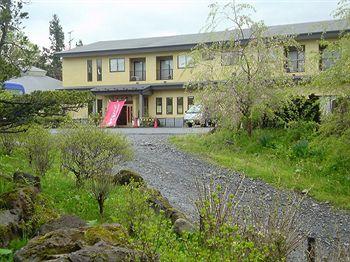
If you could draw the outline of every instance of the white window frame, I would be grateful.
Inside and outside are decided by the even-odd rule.
[[[116,72],[125,72],[125,58],[110,58],[109,61],[109,69],[111,73]],[[114,70],[112,70],[112,66],[111,62],[112,60],[116,60],[116,69]],[[118,60],[119,61],[122,60],[123,62],[123,70],[119,68],[119,64]]]

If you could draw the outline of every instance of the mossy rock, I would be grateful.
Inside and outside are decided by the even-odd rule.
[[[47,223],[41,225],[37,232],[38,235],[44,235],[52,231],[60,229],[75,228],[85,227],[88,225],[85,221],[78,217],[73,215],[64,215],[60,217],[56,216],[57,214],[58,213],[53,213],[51,214],[49,213],[43,218],[47,220]],[[54,219],[49,219],[52,218]]]
[[[40,191],[41,187],[40,178],[31,174],[19,171],[16,171],[13,175],[13,182],[19,185],[24,186],[34,186],[36,189]]]
[[[88,228],[85,232],[85,240],[89,245],[93,245],[98,242],[103,241],[112,245],[119,246],[127,246],[129,242],[128,240],[129,238],[127,231],[119,224],[105,224],[100,226],[92,227]]]
[[[141,175],[131,170],[120,170],[114,177],[114,183],[118,185],[127,185],[131,183],[132,181],[140,185],[145,185],[145,184],[144,180]]]

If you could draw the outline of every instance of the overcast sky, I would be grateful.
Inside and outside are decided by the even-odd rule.
[[[29,14],[29,18],[25,23],[25,30],[31,41],[41,46],[49,46],[48,38],[49,32],[48,26],[53,14],[57,14],[61,21],[66,37],[66,43],[68,40],[68,32],[72,31],[73,44],[80,38],[86,44],[98,41],[132,38],[173,35],[177,34],[198,33],[204,25],[209,10],[208,5],[214,1],[208,0],[31,0],[30,4],[25,7]],[[256,8],[255,19],[264,20],[267,25],[272,25],[303,22],[332,19],[332,11],[336,8],[338,0],[244,0]],[[216,2],[225,3],[228,1],[218,0]]]

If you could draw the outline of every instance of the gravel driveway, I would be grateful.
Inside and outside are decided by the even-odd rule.
[[[235,174],[228,170],[206,162],[193,155],[182,152],[167,142],[170,135],[187,133],[185,131],[169,132],[169,134],[164,130],[155,134],[138,131],[128,132],[124,130],[124,132],[134,145],[135,152],[135,156],[134,160],[125,164],[125,167],[132,169],[140,173],[150,186],[154,187],[160,190],[164,196],[168,198],[173,205],[187,214],[190,219],[197,221],[197,216],[194,204],[197,194],[195,184],[195,179],[202,177],[213,177],[218,180],[224,177],[230,177],[232,184],[239,185],[242,175]],[[331,209],[333,208],[329,205],[324,203],[318,203],[307,197],[300,206],[301,210],[298,213],[298,219],[299,226],[305,237],[302,245],[291,256],[289,260],[294,261],[306,261],[305,252],[307,248],[307,237],[315,238],[317,256],[324,255],[329,256],[329,247],[339,240],[341,243],[350,244],[350,212]],[[278,196],[281,206],[288,206],[287,194],[277,190],[262,181],[244,178],[242,186],[244,193],[241,197],[240,206],[243,208],[249,208],[257,211],[258,215],[262,217],[266,217],[266,211],[272,204],[278,202],[273,198]],[[204,133],[209,130],[198,130],[190,132]],[[329,258],[325,261],[337,261],[333,255],[333,260]],[[301,196],[294,194],[297,200],[301,198]]]

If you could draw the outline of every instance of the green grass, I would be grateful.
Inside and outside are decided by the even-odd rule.
[[[170,138],[171,142],[183,150],[197,154],[201,156],[207,160],[229,169],[243,173],[249,177],[261,179],[277,187],[301,191],[305,189],[310,189],[309,194],[316,199],[320,201],[328,201],[336,207],[350,209],[350,176],[347,167],[350,163],[344,165],[345,161],[342,160],[340,165],[331,157],[338,159],[342,157],[337,150],[332,153],[334,141],[323,141],[322,146],[326,145],[326,149],[321,147],[318,137],[313,134],[311,135],[300,134],[296,136],[293,132],[285,130],[256,130],[251,138],[244,134],[239,134],[226,130],[222,130],[212,134],[178,136]]]

